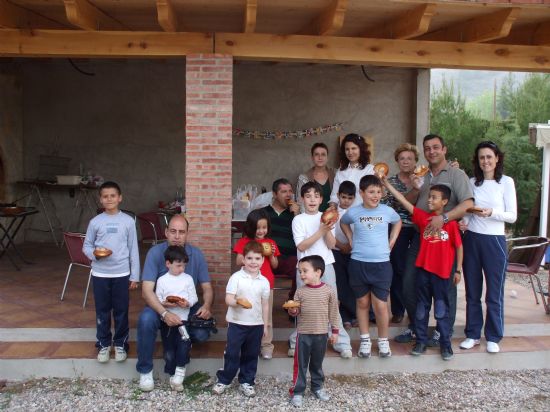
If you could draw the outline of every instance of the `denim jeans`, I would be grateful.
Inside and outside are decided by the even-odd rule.
[[[138,359],[136,368],[139,373],[149,373],[153,368],[153,357],[156,338],[162,321],[157,313],[147,305],[139,315],[137,330],[137,345]],[[210,329],[200,328],[193,328],[187,327],[192,343],[199,343],[208,340],[210,333]],[[195,314],[201,306],[198,302],[190,310],[189,317]]]

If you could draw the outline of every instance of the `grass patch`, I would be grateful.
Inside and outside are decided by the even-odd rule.
[[[207,392],[211,386],[210,377],[208,373],[198,371],[185,378],[183,385],[185,393],[189,398],[193,399],[202,393]]]

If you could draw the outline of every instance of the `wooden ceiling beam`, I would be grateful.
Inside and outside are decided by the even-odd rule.
[[[238,59],[268,61],[283,61],[310,62],[334,64],[370,64],[375,65],[432,68],[448,68],[494,70],[550,72],[550,47],[534,46],[523,46],[477,43],[441,42],[410,40],[376,39],[341,37],[228,33],[217,33],[216,38],[216,53],[229,54]]]
[[[360,35],[360,37],[398,39],[410,39],[425,34],[429,29],[432,18],[436,11],[436,4],[428,3],[419,6],[403,14],[393,21],[387,22],[366,31]]]
[[[501,9],[488,15],[483,15],[424,35],[419,38],[422,40],[445,41],[460,42],[470,42],[474,43],[485,42],[501,38],[508,36],[513,24],[520,13],[521,9],[516,7],[511,7]]]
[[[86,30],[98,30],[104,27],[108,27],[112,29],[119,29],[126,30],[126,28],[118,21],[105,13],[93,5],[87,0],[63,0],[64,2],[66,15],[69,22],[76,27]]]
[[[550,46],[550,20],[545,22],[539,23],[537,27],[533,36],[533,44],[536,45],[546,46]]]
[[[64,28],[66,26],[54,20],[49,19],[39,14],[18,6],[6,0],[0,0],[0,29],[7,28],[35,28],[37,27],[49,29]]]
[[[245,15],[244,17],[243,30],[244,33],[251,33],[255,32],[256,28],[257,16],[257,0],[246,0]]]
[[[178,32],[178,18],[176,13],[174,10],[171,0],[156,0],[156,3],[158,19],[159,24],[165,32]]]
[[[314,19],[305,27],[298,32],[301,34],[311,34],[323,36],[333,36],[339,32],[343,26],[344,21],[347,8],[348,0],[332,0],[330,6],[323,12]]]

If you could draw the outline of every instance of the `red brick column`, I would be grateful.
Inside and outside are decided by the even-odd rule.
[[[232,56],[216,54],[187,55],[186,62],[186,171],[185,192],[187,215],[190,222],[190,242],[200,248],[205,255],[216,293],[214,309],[218,316],[225,311],[224,298],[224,288],[231,271],[231,228],[232,206],[232,127],[233,93],[233,61]]]

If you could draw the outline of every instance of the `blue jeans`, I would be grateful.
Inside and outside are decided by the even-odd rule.
[[[139,373],[149,373],[153,368],[153,357],[157,333],[162,322],[159,315],[151,307],[146,306],[139,316],[137,330],[137,345],[138,359],[136,368]],[[208,340],[210,333],[210,329],[200,328],[193,328],[187,327],[192,343],[199,343]],[[197,312],[201,305],[197,303],[190,309],[189,318]]]
[[[254,386],[257,369],[258,358],[261,348],[261,341],[263,333],[263,325],[253,325],[251,326],[229,323],[227,331],[227,341],[224,356],[224,368],[217,371],[217,379],[221,384],[229,385],[239,371],[238,380],[240,384],[246,383]]]
[[[128,343],[129,331],[128,315],[129,301],[129,275],[123,277],[107,278],[92,276],[93,280],[93,290],[95,303],[96,319],[96,339],[97,337],[96,347],[99,349],[113,345],[119,347],[123,347],[127,352],[129,347]],[[111,332],[111,314],[114,320],[114,337]]]

